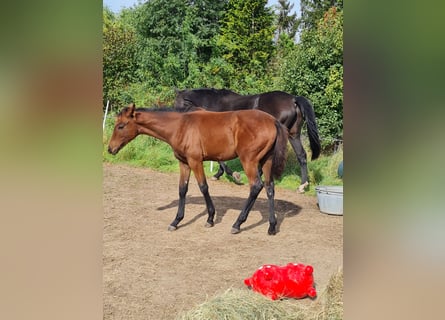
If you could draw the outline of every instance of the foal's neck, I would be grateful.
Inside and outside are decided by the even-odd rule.
[[[181,114],[176,112],[162,111],[145,111],[140,113],[136,122],[139,127],[138,129],[140,134],[146,134],[166,142],[168,142],[177,129]]]

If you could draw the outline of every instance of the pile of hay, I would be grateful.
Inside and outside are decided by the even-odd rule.
[[[269,320],[273,319],[280,320],[288,320],[305,319],[304,312],[288,301],[273,301],[259,294],[247,290],[237,289],[229,289],[224,293],[213,298],[205,302],[178,318],[178,320],[259,320]]]
[[[320,320],[329,319],[343,319],[343,270],[339,269],[336,273],[332,275],[325,290],[323,292],[321,296],[317,300],[317,302],[314,306],[312,311],[316,313],[316,317],[312,319],[322,319]]]
[[[313,304],[305,304],[311,306],[304,306],[296,300],[289,300],[273,301],[259,294],[246,289],[230,289],[220,295],[214,297],[178,317],[177,320],[281,320],[318,319],[322,320],[327,319],[343,319],[343,271],[341,268],[338,272],[332,275],[326,289],[316,300]]]

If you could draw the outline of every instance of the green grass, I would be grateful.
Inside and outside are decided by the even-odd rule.
[[[107,145],[113,129],[113,120],[109,118],[103,136],[103,161],[113,163],[122,163],[139,167],[146,167],[163,172],[179,172],[178,160],[174,156],[171,147],[166,143],[148,136],[138,136],[128,144],[115,156],[111,155],[107,152]],[[337,169],[339,164],[343,159],[343,150],[340,150],[332,155],[322,155],[316,160],[310,161],[310,154],[308,154],[308,166],[310,186],[306,193],[310,195],[316,195],[315,188],[318,185],[343,185],[343,181],[337,177]],[[288,144],[288,156],[285,170],[281,178],[275,182],[276,186],[291,190],[295,190],[300,184],[300,167],[292,148]],[[240,171],[243,183],[247,183],[247,179],[244,173],[239,159],[234,159],[227,162],[228,166],[234,171]],[[213,172],[210,171],[210,161],[204,162],[204,168],[207,176],[209,177],[215,174],[218,168],[218,163],[213,161]],[[231,177],[224,175],[220,179],[224,181],[234,181]],[[310,150],[309,146],[305,145],[305,150]]]
[[[174,156],[172,151],[169,145],[152,137],[144,136],[138,136],[121,150],[117,155],[113,156],[107,152],[107,142],[104,142],[103,153],[103,160],[112,163],[124,163],[139,167],[147,167],[164,172],[179,172],[178,162]],[[104,139],[104,141],[108,141],[108,139]]]

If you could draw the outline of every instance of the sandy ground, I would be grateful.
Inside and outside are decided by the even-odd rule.
[[[242,281],[263,264],[286,264],[290,262],[309,264],[314,267],[314,277],[318,294],[323,291],[330,277],[343,263],[343,217],[323,214],[318,210],[316,197],[298,194],[293,191],[276,188],[276,212],[278,220],[278,233],[274,236],[267,235],[268,221],[268,209],[266,193],[262,191],[247,220],[242,226],[241,233],[234,235],[229,233],[249,193],[248,185],[241,186],[225,182],[208,180],[209,188],[216,210],[215,227],[204,228],[207,217],[205,203],[195,180],[191,176],[184,220],[180,224],[178,230],[171,232],[166,230],[176,215],[178,200],[178,174],[159,173],[151,170],[120,165],[103,164],[104,214],[103,248],[104,319],[174,319],[181,312],[192,308],[206,299],[232,288],[247,288]],[[308,298],[295,303],[312,303]]]

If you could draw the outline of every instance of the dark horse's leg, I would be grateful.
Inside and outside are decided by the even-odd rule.
[[[218,180],[224,173],[225,172],[224,167],[222,164],[224,164],[224,162],[219,162],[219,165],[217,173],[212,177],[212,180]]]
[[[174,221],[172,222],[168,228],[169,231],[173,231],[177,229],[177,226],[180,221],[184,219],[185,204],[186,194],[188,190],[188,186],[190,175],[190,167],[186,164],[182,162],[179,162],[180,169],[179,192],[179,201],[177,214]]]
[[[256,200],[258,195],[263,188],[263,184],[260,177],[256,164],[248,166],[243,166],[247,175],[249,179],[250,187],[250,191],[249,196],[241,212],[236,221],[232,227],[231,232],[233,234],[239,233],[241,224],[247,220],[248,215],[254,204]]]
[[[234,178],[236,184],[237,182],[237,184],[241,183],[241,177],[239,173],[238,172],[234,172],[229,168],[225,162],[220,161],[219,163],[219,167],[218,171],[213,177],[214,180],[218,180],[223,174],[225,172],[230,176]]]
[[[301,169],[301,183],[299,187],[298,186],[298,190],[301,194],[305,192],[304,188],[309,184],[308,180],[307,159],[307,155],[302,145],[299,135],[295,136],[296,137],[289,135],[289,141],[295,152]]]

